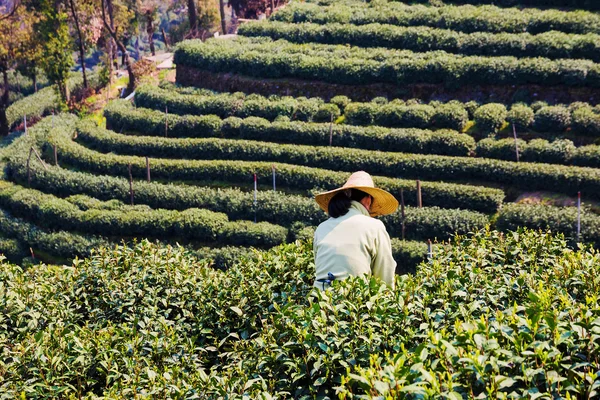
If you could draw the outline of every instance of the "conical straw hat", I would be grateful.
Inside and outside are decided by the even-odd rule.
[[[390,214],[397,210],[399,203],[393,195],[386,191],[375,187],[374,183],[370,175],[364,171],[359,171],[352,174],[344,185],[340,188],[317,194],[314,199],[324,211],[328,213],[328,206],[331,199],[340,191],[354,188],[362,191],[372,196],[373,200],[370,211],[371,216],[378,216]]]

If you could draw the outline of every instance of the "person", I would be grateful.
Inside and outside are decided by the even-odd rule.
[[[315,195],[315,201],[331,217],[319,225],[315,232],[313,245],[316,271],[315,287],[326,289],[333,280],[345,279],[350,276],[371,275],[380,279],[393,289],[396,263],[392,256],[391,241],[384,224],[373,217],[394,213],[398,207],[398,202],[393,195],[381,189],[376,188],[370,175],[362,170],[352,174],[343,187]]]

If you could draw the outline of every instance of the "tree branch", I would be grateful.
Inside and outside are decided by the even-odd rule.
[[[15,0],[15,2],[12,11],[11,11],[7,14],[0,17],[0,21],[11,18],[16,12],[20,4],[20,0]]]

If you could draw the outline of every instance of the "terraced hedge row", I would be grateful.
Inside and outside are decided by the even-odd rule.
[[[252,117],[242,119],[231,117],[222,120],[215,116],[186,116],[166,115],[158,111],[132,107],[128,101],[113,101],[104,111],[108,127],[120,132],[141,132],[149,136],[163,136],[183,138],[208,137],[218,137],[314,145],[328,145],[331,136],[333,145],[374,150],[397,151],[431,154],[466,156],[476,147],[473,137],[448,130],[432,131],[417,129],[393,129],[378,127],[364,127],[283,121],[270,122],[262,118]]]
[[[512,161],[516,161],[516,148],[518,148],[519,157],[519,161],[572,165],[596,168],[600,168],[600,146],[596,145],[592,145],[577,147],[569,140],[558,140],[551,142],[541,139],[536,139],[526,142],[518,138],[516,146],[514,139],[509,138],[497,140],[488,138],[482,140],[477,143],[476,154],[481,157],[492,158]]]
[[[107,152],[111,151],[121,154],[155,157],[184,156],[194,159],[213,159],[213,165],[225,165],[226,160],[258,161],[257,166],[266,161],[277,162],[285,161],[291,164],[351,172],[361,168],[377,175],[411,177],[417,179],[446,180],[475,180],[512,186],[527,189],[552,190],[571,195],[582,189],[595,196],[600,192],[600,175],[596,169],[548,164],[518,163],[488,159],[382,152],[356,149],[275,144],[262,142],[224,139],[207,139],[195,142],[193,146],[187,142],[167,139],[160,141],[152,137],[125,136],[99,128],[89,122],[78,124],[78,133],[83,138],[95,138],[94,147]],[[206,161],[157,159],[152,161],[156,170],[169,170],[173,179],[191,179],[206,170]],[[90,152],[62,139],[59,144],[66,147],[61,153],[70,152],[69,161],[81,164],[98,165],[101,159],[105,160],[107,166],[93,168],[107,169],[109,164],[122,162],[133,158]],[[96,160],[82,161],[73,160],[79,152],[82,157],[91,158],[96,153]],[[284,171],[293,166],[278,164],[278,168]],[[306,167],[297,167],[299,172]]]
[[[195,95],[185,94],[151,85],[142,85],[136,89],[135,101],[136,106],[148,108],[179,115],[214,115],[225,118],[232,116],[243,118],[252,116],[261,117],[272,121],[279,117],[287,117],[293,120],[319,122],[330,122],[332,118],[337,119],[340,115],[340,109],[334,104],[326,103],[320,98],[271,97],[267,98],[259,95],[246,95],[242,93],[213,93],[202,95]]]
[[[448,86],[488,84],[501,85],[539,84],[545,86],[565,85],[572,86],[600,87],[600,65],[590,61],[565,59],[551,60],[541,58],[483,57],[453,55],[443,52],[414,53],[407,50],[394,50],[379,48],[363,48],[317,44],[294,44],[283,40],[273,41],[268,38],[248,38],[238,37],[232,40],[185,41],[178,45],[174,62],[179,66],[184,66],[221,73],[229,72],[261,78],[294,78],[323,81],[340,84],[353,84],[389,83],[397,85],[422,83],[443,84]]]
[[[397,99],[389,102],[385,99],[379,98],[372,102],[365,103],[353,102],[348,104],[343,111],[346,118],[346,122],[355,125],[368,125],[372,124],[389,127],[419,127],[423,128],[442,127],[462,130],[470,119],[474,119],[480,129],[493,132],[506,123],[514,123],[519,130],[529,129],[542,133],[562,133],[567,130],[578,135],[591,136],[600,136],[600,110],[599,106],[593,107],[587,103],[578,102],[567,105],[551,106],[542,102],[537,102],[529,106],[522,103],[513,104],[509,111],[504,104],[494,103],[480,105],[474,102],[462,103],[455,100],[447,103],[433,102],[426,104],[420,104],[413,101],[404,101]],[[488,127],[489,121],[481,116],[482,111],[493,106],[502,110],[494,116],[496,127]]]
[[[345,117],[344,123],[355,125],[376,125],[388,127],[413,128],[429,128],[463,130],[470,119],[474,119],[479,109],[486,106],[473,101],[463,103],[455,100],[445,103],[435,100],[423,105],[419,99],[406,100],[396,99],[389,101],[385,98],[379,97],[370,102],[353,102],[345,96],[335,96],[328,104],[316,99],[309,99],[322,105],[323,109],[333,108],[332,114],[335,119],[342,113]],[[304,101],[303,98],[279,97],[266,98],[258,95],[251,95],[240,101],[241,94],[214,93],[210,91],[175,87],[165,89],[151,86],[142,86],[138,91],[136,99],[137,106],[155,109],[164,113],[166,106],[170,113],[186,116],[212,114],[225,118],[231,116],[256,116],[281,122],[288,117],[292,119],[316,119],[317,113],[308,118],[306,112],[300,113],[292,111],[291,104]],[[566,105],[552,106],[544,102],[536,102],[528,106],[523,103],[515,103],[500,118],[500,123],[515,123],[519,129],[530,129],[545,133],[560,133],[566,130],[577,134],[591,136],[600,136],[600,106],[593,107],[590,103],[579,102]],[[330,116],[324,116],[323,121],[330,122]],[[235,107],[241,107],[244,112],[237,112]],[[476,121],[485,126],[485,121]],[[290,104],[287,108],[280,103]],[[170,127],[174,121],[169,120]]]
[[[491,33],[485,32],[467,33],[428,27],[401,27],[392,25],[378,24],[359,25],[331,23],[325,25],[310,23],[291,23],[272,21],[263,21],[242,24],[237,31],[241,35],[255,37],[269,37],[275,40],[282,39],[296,43],[319,43],[337,45],[352,45],[366,47],[381,47],[410,50],[420,52],[437,50],[466,55],[532,57],[543,57],[551,59],[569,58],[574,59],[588,59],[596,62],[600,61],[600,36],[596,34],[577,35],[553,31],[532,35],[528,33]]]
[[[600,10],[600,5],[594,0],[450,0],[445,2],[457,4],[472,4],[476,5],[485,4],[495,4],[506,7],[521,6],[544,7],[566,7],[578,9],[596,10]],[[429,0],[416,0],[415,2],[425,3]],[[401,1],[399,0],[390,0],[393,1]]]
[[[31,95],[16,101],[7,108],[7,118],[10,129],[14,128],[23,122],[24,115],[29,119],[40,117],[51,112],[53,110],[57,108],[57,96],[53,87],[46,87]]]
[[[496,224],[497,229],[502,230],[516,230],[520,227],[525,226],[534,229],[545,229],[549,228],[554,232],[559,232],[564,234],[572,240],[576,240],[577,214],[577,207],[560,207],[541,205],[504,204],[500,212]],[[593,243],[596,248],[600,245],[600,216],[590,210],[584,208],[581,217],[581,234],[580,241]]]
[[[59,226],[64,230],[123,237],[176,238],[241,246],[272,247],[286,241],[288,232],[285,228],[265,222],[256,223],[249,221],[229,221],[227,215],[206,210],[190,208],[184,211],[177,211],[161,209],[153,210],[143,206],[133,206],[125,212],[118,210],[95,209],[83,210],[68,201],[31,189],[27,189],[8,183],[3,183],[0,187],[0,206],[15,216],[35,221],[36,225],[50,229]]]
[[[567,33],[600,33],[600,16],[596,13],[584,11],[568,12],[570,11],[511,8],[502,8],[490,5],[476,6],[460,6],[446,5],[442,7],[434,7],[422,5],[408,5],[397,2],[372,3],[368,5],[362,3],[321,5],[308,2],[291,4],[277,11],[270,20],[299,23],[308,22],[322,24],[339,23],[361,25],[377,23],[401,26],[427,26],[470,33],[474,32],[515,33],[527,32],[533,34],[551,31],[559,31]]]

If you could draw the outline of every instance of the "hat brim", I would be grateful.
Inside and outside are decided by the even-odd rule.
[[[370,216],[381,216],[390,214],[396,211],[399,205],[399,203],[393,195],[382,189],[365,186],[348,186],[321,193],[320,193],[315,196],[316,201],[322,210],[328,213],[328,208],[330,200],[339,192],[348,189],[357,189],[369,194],[374,198],[370,208]]]

